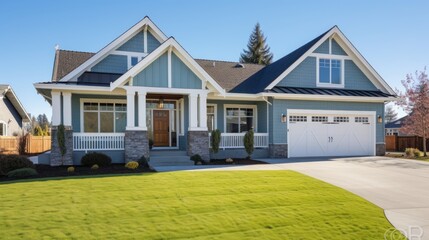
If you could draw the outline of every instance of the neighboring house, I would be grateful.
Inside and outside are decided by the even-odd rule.
[[[13,90],[10,85],[4,84],[0,84],[0,136],[12,136],[16,135],[21,134],[22,130],[25,129],[26,124],[30,122],[30,118],[28,114],[21,103]]]
[[[409,136],[401,131],[401,127],[403,126],[405,119],[406,121],[407,116],[406,116],[404,117],[403,117],[394,121],[385,124],[385,133],[386,137],[388,135],[405,136]]]
[[[64,158],[66,164],[79,164],[80,159],[87,151],[99,151],[110,155],[117,162],[135,160],[158,149],[186,150],[189,156],[199,153],[204,159],[244,155],[242,139],[246,131],[253,128],[255,132],[255,157],[295,157],[328,156],[383,155],[385,151],[383,115],[385,102],[396,99],[395,93],[355,48],[336,26],[289,54],[267,66],[211,60],[194,59],[174,38],[166,36],[149,18],[146,17],[96,53],[57,50],[52,81],[33,84],[38,92],[53,105],[52,130],[54,137],[57,131],[55,127],[61,124],[65,125],[67,154]],[[212,155],[209,150],[209,131],[219,128],[222,133],[220,152]],[[53,136],[51,164],[56,165],[62,163],[57,141]],[[153,149],[149,150],[149,142],[153,143]]]

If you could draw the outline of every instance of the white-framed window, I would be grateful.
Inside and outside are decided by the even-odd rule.
[[[133,67],[139,63],[137,62],[139,62],[146,56],[139,56],[131,55],[127,55],[128,70],[129,69]]]
[[[0,121],[0,136],[7,136],[7,126],[8,126],[6,122],[2,121]]]
[[[217,129],[217,105],[215,104],[207,104],[207,123],[208,131],[210,132],[216,129]]]
[[[307,116],[306,116],[293,115],[289,116],[289,121],[292,122],[307,122]]]
[[[344,59],[338,59],[325,57],[317,58],[317,86],[338,87],[344,87]]]
[[[349,117],[337,116],[335,116],[333,120],[335,122],[349,122]]]
[[[94,133],[104,133],[121,132],[125,132],[126,124],[126,100],[113,100],[91,99],[81,99],[81,132]]]
[[[369,117],[355,117],[355,122],[358,123],[368,123],[369,121]]]
[[[253,128],[256,133],[257,131],[257,109],[256,105],[229,105],[224,105],[225,110],[224,119],[224,132],[229,133],[238,133],[245,132]]]
[[[135,66],[138,62],[139,60],[139,58],[135,56],[131,56],[131,67]]]
[[[328,122],[328,117],[326,116],[312,116],[312,122]]]

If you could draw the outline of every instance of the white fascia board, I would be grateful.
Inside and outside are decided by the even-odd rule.
[[[192,89],[172,88],[153,87],[135,86],[122,86],[121,88],[131,92],[144,92],[148,93],[169,94],[187,94],[185,95],[192,94],[206,94],[210,91],[209,90],[201,89]]]
[[[275,86],[294,69],[312,53],[334,33],[336,28],[338,27],[334,27],[320,39],[305,53],[296,61],[290,66],[272,82],[264,89],[267,90],[271,89]]]
[[[335,96],[319,95],[297,94],[272,93],[263,93],[262,95],[266,97],[272,97],[276,99],[298,100],[302,100],[323,101],[337,101],[358,102],[379,102],[394,101],[398,99],[394,97],[366,97],[344,96]]]
[[[35,83],[34,86],[37,89],[47,89],[61,91],[74,93],[81,94],[79,93],[92,94],[97,94],[118,95],[125,95],[125,92],[121,89],[116,89],[115,91],[111,91],[109,87],[93,86],[76,85],[58,84],[47,84]],[[48,96],[43,95],[47,98]]]
[[[236,93],[225,93],[224,95],[218,94],[209,95],[208,98],[208,99],[215,100],[241,100],[260,101],[265,101],[262,95],[260,94],[254,94]]]
[[[352,44],[347,38],[339,29],[336,25],[317,42],[304,54],[294,63],[265,88],[265,90],[269,90],[276,86],[279,82],[308,57],[314,55],[321,55],[312,53],[324,42],[331,37],[336,40],[339,45],[349,54],[353,56],[351,58],[338,56],[342,59],[352,59],[370,80],[371,82],[387,91],[389,94],[396,95],[395,91],[394,91],[375,70]],[[343,47],[345,43],[347,49]],[[372,75],[368,76],[368,71]],[[363,65],[363,69],[361,66],[358,65]]]
[[[30,117],[19,99],[11,87],[9,86],[6,91],[5,95],[9,95],[7,94],[10,93],[12,99],[9,99],[15,108],[20,114],[24,122],[29,122],[31,121]]]
[[[145,17],[139,22],[133,26],[120,36],[114,40],[94,55],[78,67],[58,81],[61,82],[66,82],[72,79],[81,74],[86,70],[90,68],[97,63],[111,52],[113,51],[123,43],[132,37],[146,25],[150,26],[151,29],[156,33],[155,36],[158,40],[159,37],[164,42],[167,38],[163,32],[147,17]]]

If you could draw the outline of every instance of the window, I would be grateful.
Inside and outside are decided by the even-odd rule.
[[[349,117],[334,117],[334,122],[349,122]]]
[[[5,122],[1,121],[0,122],[0,136],[7,136],[7,124]]]
[[[225,117],[225,125],[226,125],[225,129],[227,133],[238,133],[245,132],[255,127],[255,118],[256,108],[257,107],[254,106],[250,107],[226,107],[225,112],[226,112]]]
[[[360,123],[368,123],[369,122],[369,118],[367,117],[355,117],[355,122]]]
[[[291,122],[307,122],[307,116],[293,116],[295,115],[291,116],[290,115],[289,120]]]
[[[126,104],[122,103],[114,103],[96,102],[91,101],[83,103],[83,132],[94,133],[99,133],[124,132],[126,127]]]
[[[135,66],[138,62],[138,57],[131,57],[131,67]]]
[[[326,116],[312,116],[312,122],[328,122],[328,117]]]
[[[207,107],[207,123],[208,131],[210,132],[216,129],[217,128],[216,119],[216,105],[208,104]]]
[[[319,59],[319,80],[318,82],[322,84],[333,84],[338,85],[342,84],[342,73],[341,69],[342,61],[337,59]]]

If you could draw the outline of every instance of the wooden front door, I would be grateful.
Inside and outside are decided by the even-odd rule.
[[[167,110],[153,110],[153,124],[154,146],[157,147],[168,147],[169,145],[169,111]]]

